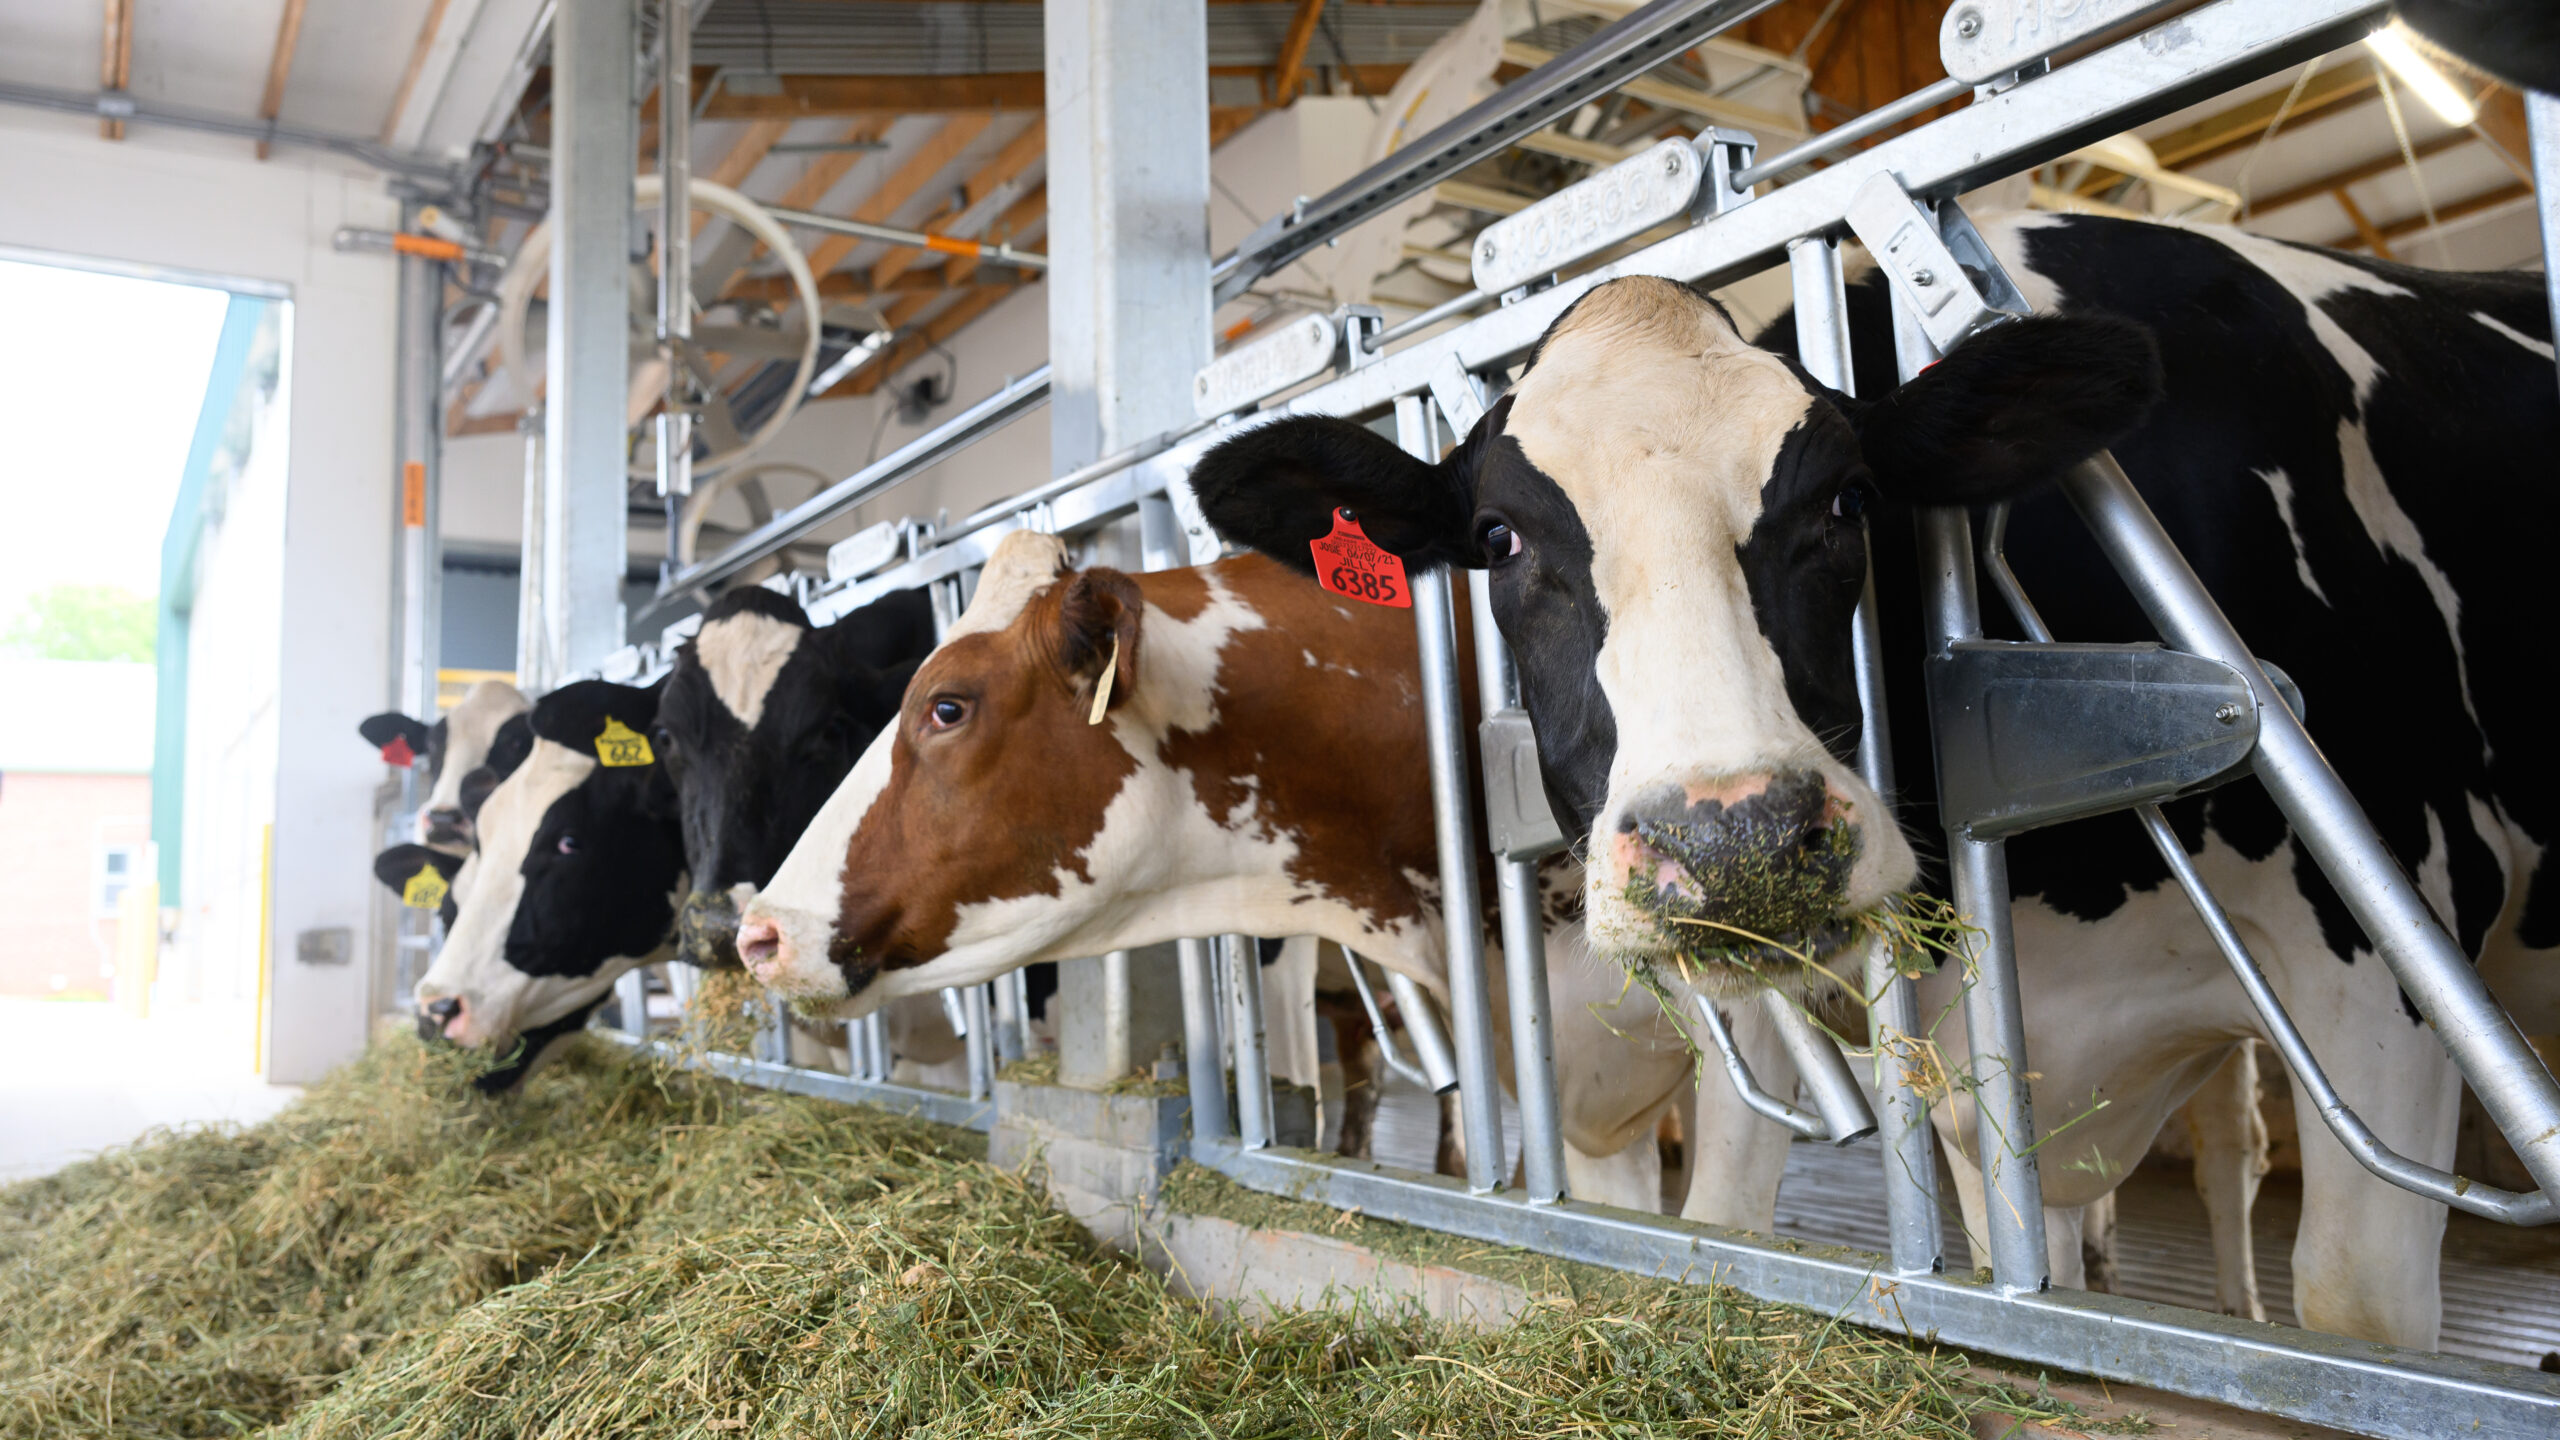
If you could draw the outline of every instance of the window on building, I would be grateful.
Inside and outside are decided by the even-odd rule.
[[[138,875],[141,846],[125,844],[100,846],[97,870],[97,915],[111,917],[117,914],[121,897]]]

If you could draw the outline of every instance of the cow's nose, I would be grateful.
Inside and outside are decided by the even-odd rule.
[[[428,840],[448,843],[468,840],[470,836],[470,817],[458,807],[443,806],[429,809],[423,817]]]
[[[417,1022],[419,1034],[422,1040],[457,1039],[465,1019],[465,1001],[460,997],[445,997],[427,1001],[422,1004]]]
[[[1657,900],[1735,909],[1738,923],[1782,918],[1766,911],[1819,910],[1839,896],[1854,856],[1855,838],[1845,825],[1823,775],[1813,770],[1790,770],[1697,783],[1665,783],[1638,792],[1621,810],[1614,842],[1627,879],[1651,891]]]
[[[678,917],[678,958],[704,968],[736,968],[741,962],[738,946],[740,923],[737,903],[729,891],[689,891]]]
[[[766,981],[788,966],[782,929],[771,917],[755,916],[740,921],[735,932],[735,946],[739,957],[748,969],[760,982]]]

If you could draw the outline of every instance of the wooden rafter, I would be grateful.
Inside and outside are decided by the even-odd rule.
[[[814,157],[777,203],[783,207],[806,210],[815,207],[867,152],[856,149],[823,153]],[[884,139],[896,117],[887,115],[863,115],[854,117],[834,139],[846,144]],[[743,268],[725,278],[722,286],[703,292],[725,296],[733,293],[743,273]]]
[[[735,189],[742,186],[789,129],[792,122],[786,120],[754,121],[722,157],[707,171],[698,177]],[[693,218],[693,228],[697,233],[712,219],[708,213],[696,211]]]
[[[909,270],[885,284],[877,283],[869,271],[839,270],[817,277],[820,296],[824,301],[857,303],[920,294],[938,294],[967,287],[968,281],[939,269]],[[732,287],[728,293],[731,298],[760,299],[775,305],[789,304],[797,295],[788,275],[753,276]]]
[[[2436,208],[2435,219],[2437,225],[2510,204],[2533,195],[2532,186],[2520,182],[2507,185]],[[2422,214],[2376,226],[2379,238],[2385,242],[2424,232],[2430,228],[2429,220]],[[2354,249],[2369,243],[2364,235],[2356,234],[2327,241],[2328,249]]]
[[[2404,158],[2397,149],[2321,177],[2250,202],[2249,210],[2252,215],[2260,215],[2328,194],[2345,186],[2404,168]],[[2475,137],[2470,131],[2453,131],[2412,144],[2412,151],[2421,160],[2440,152],[2475,141]]]
[[[2533,179],[2530,166],[2531,144],[2523,96],[2509,87],[2493,83],[2476,98],[2477,118],[2468,133],[2480,137],[2520,181],[2530,184]]]
[[[964,183],[955,208],[923,226],[927,234],[942,235],[965,214],[1005,185],[1011,183],[1045,154],[1045,117],[1036,117],[1024,132],[1013,139]],[[887,252],[873,267],[872,286],[885,289],[926,255],[924,250],[902,247]]]
[[[391,143],[401,119],[411,99],[447,10],[448,0],[431,0],[429,4],[400,82],[391,101],[381,132],[382,142]],[[287,0],[289,33],[298,32],[304,0]],[[282,81],[280,74],[271,72],[269,87],[270,105],[280,96]],[[279,38],[279,66],[290,64],[290,42]],[[261,144],[261,159],[266,148]]]
[[[1275,104],[1285,106],[1294,101],[1303,78],[1304,59],[1328,0],[1298,0],[1278,55],[1272,99]]]
[[[944,76],[782,76],[777,95],[742,95],[723,87],[710,99],[701,116],[711,120],[797,118],[880,111],[908,114],[947,113],[998,109],[1035,111],[1045,109],[1044,78],[1038,71],[1012,74]]]
[[[2377,228],[2344,186],[2338,186],[2329,192],[2343,212],[2354,226],[2365,246],[2382,259],[2390,260],[2396,259],[2389,246],[2387,239]]]
[[[928,184],[992,123],[992,114],[968,113],[952,116],[906,162],[863,199],[850,218],[872,224],[886,224],[893,213]],[[808,254],[811,271],[823,275],[842,261],[862,241],[850,236],[831,236]]]
[[[2288,110],[2284,107],[2292,86],[2288,85],[2149,141],[2158,163],[2172,169],[2199,164],[2254,144],[2281,110],[2287,127],[2297,126],[2312,116],[2371,99],[2378,94],[2375,68],[2360,60],[2323,68],[2314,75]]]
[[[131,66],[133,14],[133,0],[105,0],[105,21],[102,36],[101,67],[101,86],[103,90],[120,93],[128,89]],[[102,138],[119,141],[125,137],[126,127],[122,119],[100,119]]]

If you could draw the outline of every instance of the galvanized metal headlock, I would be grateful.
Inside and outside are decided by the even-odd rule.
[[[1940,43],[1942,62],[1948,76],[1977,86],[2005,77],[2074,44],[2153,13],[2175,8],[2182,0],[1957,0],[1942,20]]]
[[[1949,204],[1936,217],[1916,203],[1892,174],[1879,172],[1863,183],[1850,200],[1844,218],[1912,309],[1934,345],[1942,353],[1978,331],[2026,315],[2032,309],[1960,208]]]

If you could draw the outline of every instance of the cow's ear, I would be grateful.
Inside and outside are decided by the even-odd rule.
[[[1223,535],[1307,574],[1315,573],[1310,543],[1333,532],[1336,510],[1350,510],[1370,540],[1412,563],[1483,564],[1470,536],[1476,460],[1491,436],[1499,433],[1509,402],[1506,396],[1480,422],[1466,443],[1437,465],[1421,460],[1364,426],[1332,417],[1303,417],[1258,426],[1213,448],[1195,465],[1190,482],[1207,518]]]
[[[1100,691],[1104,703],[1096,711],[1119,707],[1135,692],[1144,599],[1135,581],[1121,571],[1097,567],[1074,575],[1061,586],[1055,604],[1052,644],[1053,662],[1072,690],[1088,705]]]
[[[646,763],[645,751],[630,747],[629,740],[646,736],[654,725],[661,685],[641,688],[600,681],[580,681],[545,694],[531,713],[531,734],[577,752],[605,758],[611,764]]]
[[[428,756],[431,746],[431,735],[428,727],[415,718],[399,712],[386,712],[366,718],[358,724],[360,736],[370,745],[383,752],[386,763],[412,765]],[[405,747],[406,759],[395,758],[402,752],[394,747]]]
[[[2148,330],[2125,320],[2093,316],[2036,316],[2000,326],[1973,337],[1878,403],[1847,406],[1858,428],[1864,457],[1884,496],[1914,505],[1983,504],[2022,495],[2058,479],[2066,470],[2135,429],[2164,389],[2159,356]]]
[[[441,878],[440,894],[436,896],[438,913],[449,928],[458,915],[458,907],[451,894],[452,883],[464,863],[464,859],[414,842],[390,847],[376,855],[373,867],[377,880],[405,903],[409,898],[409,888],[422,872],[430,870]]]
[[[866,669],[879,669],[927,655],[935,646],[935,628],[930,597],[924,588],[888,592],[819,631],[831,654]]]

